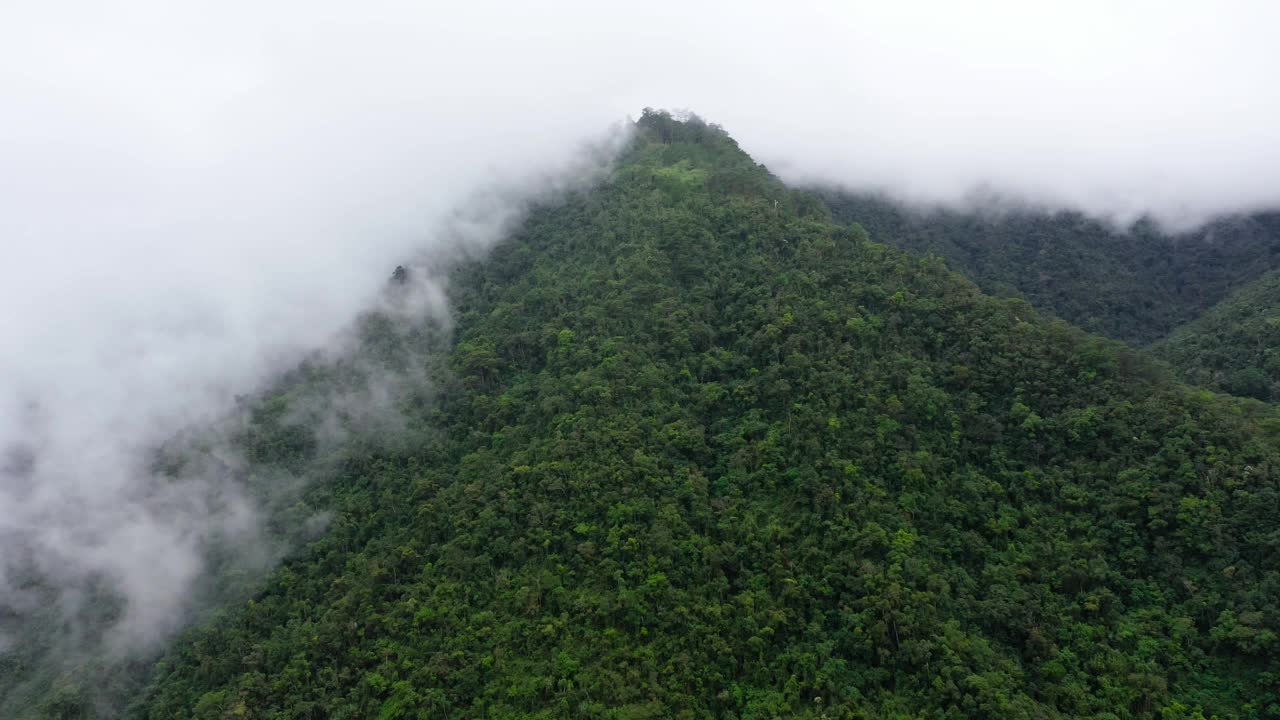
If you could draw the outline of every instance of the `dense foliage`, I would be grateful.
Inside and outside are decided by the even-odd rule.
[[[1280,717],[1280,425],[1271,406],[1186,389],[1133,351],[1040,315],[1020,299],[993,299],[942,266],[868,241],[860,228],[834,226],[814,197],[782,188],[716,128],[648,112],[635,145],[601,187],[539,211],[488,259],[459,268],[452,286],[458,324],[447,368],[426,368],[440,403],[422,405],[419,421],[439,435],[393,452],[351,452],[332,494],[334,517],[326,534],[282,567],[256,596],[187,636],[160,665],[133,718],[780,718],[1105,718]]]
[[[1280,272],[1272,272],[1240,289],[1196,320],[1180,328],[1169,337],[1152,346],[1153,353],[1167,360],[1185,374],[1186,381],[1238,395],[1273,401],[1280,400]]]
[[[1191,233],[1168,234],[1145,220],[1124,231],[1101,221],[1070,212],[1046,213],[1027,210],[971,212],[944,210],[915,212],[878,197],[823,191],[822,195],[839,221],[861,223],[874,240],[922,254],[936,254],[991,294],[1022,297],[1036,307],[1091,331],[1141,346],[1163,337],[1268,270],[1280,268],[1280,213],[1266,213],[1221,219]]]

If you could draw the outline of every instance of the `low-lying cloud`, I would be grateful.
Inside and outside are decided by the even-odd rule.
[[[72,580],[101,575],[125,591],[137,628],[180,615],[183,593],[199,572],[198,543],[210,533],[251,533],[255,508],[230,485],[203,478],[158,485],[147,467],[146,451],[177,429],[223,418],[235,398],[332,339],[378,296],[392,267],[425,252],[480,251],[500,235],[501,222],[465,241],[442,230],[481,188],[499,183],[509,191],[483,218],[503,218],[567,171],[584,146],[645,105],[692,109],[725,127],[783,178],[882,190],[919,202],[961,203],[977,188],[1039,204],[1065,206],[1126,220],[1147,212],[1173,225],[1195,224],[1211,215],[1280,205],[1280,64],[1271,48],[1280,8],[1265,2],[885,3],[438,3],[58,2],[7,3],[0,24],[0,454],[0,535],[23,543],[0,545],[0,607],[29,602],[5,569],[31,563]]]

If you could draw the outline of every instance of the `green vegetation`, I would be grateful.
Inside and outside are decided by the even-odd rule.
[[[878,197],[826,192],[822,194],[838,221],[861,223],[873,240],[921,254],[936,254],[991,294],[1022,297],[1036,307],[1089,330],[1136,345],[1149,344],[1189,322],[1241,286],[1280,266],[1280,213],[1265,213],[1221,220],[1193,233],[1170,235],[1144,220],[1125,232],[1073,212],[1050,214],[1028,211],[987,214],[941,210],[915,213]]]
[[[1187,382],[1223,392],[1265,400],[1280,398],[1280,269],[1280,214],[1266,213],[1220,220],[1196,232],[1170,236],[1144,221],[1125,232],[1074,213],[1045,214],[1028,211],[980,214],[943,210],[912,212],[881,198],[825,191],[821,194],[837,219],[866,226],[873,239],[923,255],[937,255],[992,294],[1023,298],[1042,311],[1052,313],[1082,327],[1136,345],[1151,345],[1152,353],[1174,365]]]
[[[1181,370],[1189,382],[1238,395],[1273,401],[1280,400],[1280,272],[1272,272],[1240,289],[1199,318],[1151,347],[1152,352]]]
[[[1040,315],[1021,299],[993,299],[941,265],[869,241],[860,227],[833,226],[820,200],[782,187],[714,127],[646,112],[636,142],[602,186],[538,211],[486,260],[457,268],[452,287],[458,325],[446,361],[421,368],[438,401],[404,408],[421,437],[390,449],[347,446],[323,500],[334,510],[329,529],[276,571],[258,593],[187,634],[160,664],[129,717],[150,719],[213,718],[1121,718],[1280,718],[1280,420],[1271,406],[1188,389],[1138,353]],[[427,337],[371,321],[369,347],[413,345]],[[307,446],[268,432],[262,460],[284,461]]]

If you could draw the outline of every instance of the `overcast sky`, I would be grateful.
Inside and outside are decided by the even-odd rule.
[[[396,2],[96,1],[6,0],[0,13],[0,450],[24,443],[42,458],[23,478],[0,467],[0,532],[23,534],[51,568],[63,564],[73,579],[97,568],[148,591],[134,605],[166,613],[196,570],[191,517],[160,518],[136,503],[139,449],[174,427],[224,410],[227,398],[332,337],[371,298],[396,264],[419,248],[440,244],[440,221],[476,190],[498,181],[532,190],[616,122],[648,106],[692,109],[729,130],[749,152],[791,181],[821,180],[888,191],[921,202],[958,202],[977,187],[1043,204],[1067,206],[1126,220],[1146,211],[1181,226],[1217,213],[1280,205],[1280,53],[1274,47],[1280,4],[1260,1],[879,2]],[[15,601],[0,561],[0,604]],[[247,523],[239,513],[208,522]]]

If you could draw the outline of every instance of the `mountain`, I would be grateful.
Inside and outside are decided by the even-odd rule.
[[[330,529],[279,568],[256,595],[186,635],[162,661],[130,718],[696,717],[1135,717],[1280,717],[1280,512],[1280,421],[1271,407],[1188,389],[1139,354],[1039,314],[1022,300],[992,298],[939,263],[870,242],[861,228],[833,225],[818,198],[782,186],[716,127],[647,112],[635,142],[601,186],[539,210],[488,258],[456,268],[451,286],[457,324],[447,364],[424,370],[439,400],[422,417],[437,433],[399,451],[359,455],[334,482]]]
[[[1171,234],[1144,220],[1126,230],[1071,212],[1046,213],[1029,210],[966,212],[951,210],[913,211],[880,197],[824,190],[820,192],[838,222],[862,224],[874,240],[920,254],[936,254],[991,294],[1022,297],[1038,308],[1087,329],[1140,347],[1166,336],[1264,273],[1280,268],[1280,212],[1221,218],[1195,231]]]
[[[126,718],[856,718],[1280,718],[1280,418],[1271,406],[1190,389],[1140,353],[1040,314],[1023,300],[990,297],[939,262],[871,242],[859,226],[834,224],[819,197],[783,187],[716,126],[646,111],[633,143],[600,185],[541,208],[487,257],[452,269],[452,323],[436,326],[376,312],[362,323],[360,354],[397,369],[400,421],[377,443],[345,439],[325,450],[309,395],[344,381],[344,372],[309,365],[257,403],[238,439],[256,467],[326,468],[306,503],[329,510],[327,530],[301,544],[249,597],[231,601],[172,645],[126,713]],[[48,699],[37,716],[94,717],[93,698],[83,691]]]
[[[1280,272],[1271,272],[1240,289],[1200,317],[1152,346],[1151,351],[1180,370],[1188,382],[1238,395],[1273,401],[1280,400]]]

